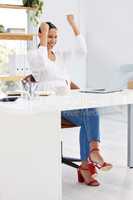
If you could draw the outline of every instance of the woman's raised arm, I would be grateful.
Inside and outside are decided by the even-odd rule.
[[[75,52],[79,54],[77,55],[85,55],[87,52],[87,46],[84,38],[80,32],[80,31],[74,19],[74,15],[70,15],[72,14],[68,15],[67,16],[67,20],[72,29],[73,32],[76,37],[75,36],[76,40],[76,47]]]
[[[40,46],[41,46],[47,47],[47,41],[49,29],[49,25],[46,23],[41,23],[40,27],[40,31],[39,31],[38,35],[40,39]]]
[[[67,20],[73,31],[73,32],[75,35],[76,36],[80,35],[80,32],[78,27],[76,23],[75,24],[74,15],[67,15]]]

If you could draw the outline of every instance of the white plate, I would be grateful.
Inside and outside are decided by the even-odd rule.
[[[39,91],[38,94],[40,96],[45,96],[54,95],[56,93],[53,91]]]

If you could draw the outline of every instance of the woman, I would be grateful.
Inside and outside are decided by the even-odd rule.
[[[58,36],[58,30],[56,26],[49,22],[45,22],[47,23],[42,23],[39,29],[38,35],[40,40],[39,48],[36,50],[30,52],[29,57],[30,64],[32,69],[32,73],[36,80],[40,82],[42,87],[54,89],[60,87],[64,87],[64,91],[65,90],[70,88],[71,82],[65,68],[64,67],[63,62],[66,58],[63,52],[54,52],[53,48],[57,42]],[[104,161],[100,153],[99,146],[100,141],[99,124],[99,116],[96,109],[80,109],[82,110],[66,111],[61,112],[63,117],[68,120],[77,125],[81,125],[80,134],[80,150],[81,158],[82,162],[78,170],[78,178],[79,182],[83,182],[90,186],[99,186],[99,182],[93,178],[95,171],[95,167],[104,170],[108,170],[112,168],[111,164],[104,162]],[[86,45],[84,40],[80,33],[80,32],[74,20],[74,15],[68,15],[67,20],[71,27],[76,38],[77,46],[77,50],[78,56],[86,53]]]

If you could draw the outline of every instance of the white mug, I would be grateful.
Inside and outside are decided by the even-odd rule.
[[[64,95],[68,95],[70,93],[70,89],[65,87],[58,87],[54,89],[56,95],[62,95],[60,96]]]

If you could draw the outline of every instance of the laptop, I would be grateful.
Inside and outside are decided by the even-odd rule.
[[[92,89],[90,88],[91,89],[87,88],[89,89],[81,90],[78,92],[85,93],[90,93],[103,94],[111,93],[118,92],[122,92],[123,90],[124,89],[118,88],[109,88],[111,89],[107,88],[109,89],[103,88]]]

